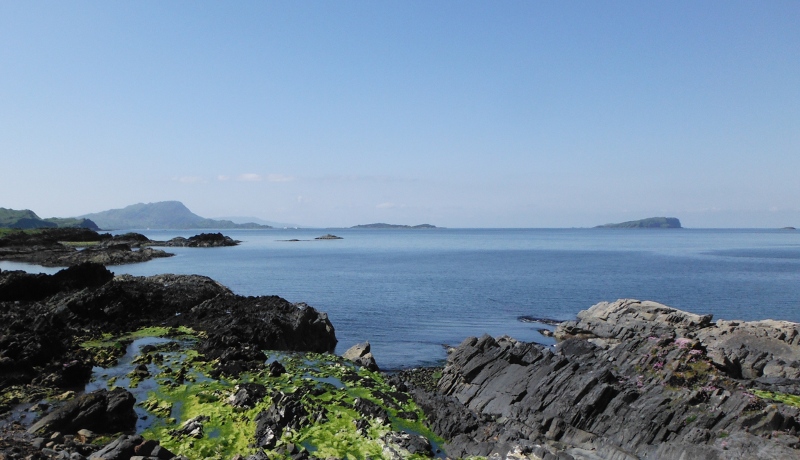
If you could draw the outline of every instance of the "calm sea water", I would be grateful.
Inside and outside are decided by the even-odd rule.
[[[244,242],[238,247],[208,249],[170,248],[177,256],[134,265],[111,267],[116,274],[150,275],[161,273],[200,274],[210,276],[242,295],[279,295],[293,302],[305,302],[328,313],[337,331],[339,353],[357,342],[369,340],[381,368],[397,368],[436,363],[445,358],[444,344],[458,344],[467,336],[486,333],[548,343],[535,329],[542,326],[518,321],[521,315],[565,320],[596,303],[624,298],[648,299],[697,313],[711,313],[717,318],[751,320],[769,318],[800,321],[800,232],[775,230],[650,230],[559,229],[301,230],[236,230],[223,232]],[[141,231],[152,239],[191,236],[197,231]],[[312,238],[329,232],[344,237],[340,240],[317,241]],[[19,269],[20,264],[0,263],[0,269]],[[280,241],[290,239],[311,240],[295,242]]]

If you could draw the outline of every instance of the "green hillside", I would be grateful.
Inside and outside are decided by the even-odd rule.
[[[370,224],[363,224],[350,227],[356,229],[432,229],[437,227],[429,224],[422,224],[413,226],[405,225],[392,224],[382,223],[374,223]]]
[[[30,229],[43,228],[88,228],[96,231],[99,228],[91,220],[80,218],[52,218],[42,219],[37,214],[30,210],[16,210],[5,208],[0,208],[0,228]]]
[[[222,229],[245,228],[272,228],[268,226],[253,223],[237,224],[227,220],[217,220],[204,218],[193,213],[182,203],[178,201],[166,201],[153,203],[139,203],[119,209],[114,209],[82,216],[81,217],[90,219],[102,228],[108,230],[131,229]]]
[[[679,219],[672,217],[653,217],[644,219],[619,223],[601,225],[594,228],[682,228]]]

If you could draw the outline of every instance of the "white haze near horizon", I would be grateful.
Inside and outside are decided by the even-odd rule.
[[[584,227],[656,216],[677,216],[686,227],[800,227],[800,27],[800,3],[793,1],[753,2],[682,1],[657,4],[634,2],[440,2],[356,3],[238,2],[234,4],[186,2],[84,3],[43,2],[0,2],[0,138],[3,178],[0,182],[0,207],[32,210],[42,217],[77,216],[144,202],[179,200],[200,216],[254,216],[268,221],[318,227],[343,227],[374,222],[453,227]]]

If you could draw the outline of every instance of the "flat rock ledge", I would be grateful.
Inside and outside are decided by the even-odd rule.
[[[800,392],[800,324],[780,321],[712,321],[711,315],[696,315],[653,302],[626,299],[600,303],[580,313],[577,320],[561,324],[554,335],[561,341],[553,348],[509,338],[471,337],[451,351],[434,393],[411,387],[411,393],[427,415],[431,428],[449,442],[444,446],[450,457],[485,456],[490,458],[571,459],[723,459],[746,458],[773,459],[800,458],[800,409],[772,398]]]

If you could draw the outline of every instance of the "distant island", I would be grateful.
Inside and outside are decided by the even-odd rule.
[[[405,225],[392,224],[382,223],[374,223],[370,224],[366,224],[358,225],[350,227],[356,229],[430,229],[437,228],[436,226],[428,224],[422,224],[413,226]]]
[[[682,228],[679,219],[672,217],[653,217],[644,219],[619,223],[613,223],[598,226],[594,228]]]
[[[94,221],[84,218],[50,218],[42,219],[37,214],[30,210],[17,210],[5,208],[0,208],[0,228],[26,229],[51,228],[85,228],[93,230],[100,230]]]
[[[204,218],[193,213],[182,203],[178,201],[166,201],[162,202],[134,204],[121,209],[114,209],[82,216],[82,218],[90,219],[102,229],[111,230],[134,229],[268,229],[273,227],[254,223],[238,224],[228,220],[219,220]]]

